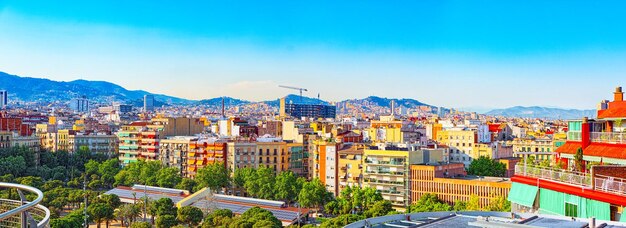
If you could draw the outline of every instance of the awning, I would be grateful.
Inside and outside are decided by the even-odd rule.
[[[535,199],[538,191],[538,187],[534,186],[527,185],[519,183],[513,182],[511,186],[511,189],[508,195],[508,200],[517,204],[529,207],[533,207]]]
[[[603,163],[612,164],[626,165],[626,159],[622,159],[608,158],[603,158]],[[626,220],[626,216],[624,216],[625,218]]]
[[[584,155],[583,158],[583,160],[587,161],[596,162],[601,162],[602,160],[602,158],[601,157],[593,156],[588,156]]]
[[[569,154],[561,153],[560,156],[561,158],[574,159],[574,155],[573,154]]]

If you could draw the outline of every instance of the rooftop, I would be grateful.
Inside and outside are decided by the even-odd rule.
[[[366,219],[345,226],[345,228],[361,228],[365,227],[386,228],[401,228],[424,227],[452,227],[456,228],[473,227],[576,227],[576,228],[589,226],[590,219],[584,219],[561,216],[526,214],[514,214],[506,212],[473,211],[471,212],[433,212],[406,214],[391,215]],[[626,227],[626,223],[603,221],[596,221],[596,226],[601,227]]]

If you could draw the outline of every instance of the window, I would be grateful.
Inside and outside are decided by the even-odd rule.
[[[262,155],[262,149],[259,149],[259,155]]]
[[[578,214],[577,205],[571,204],[566,202],[565,205],[565,216],[570,217],[578,217]]]

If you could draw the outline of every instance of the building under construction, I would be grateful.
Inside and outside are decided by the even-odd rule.
[[[320,104],[293,103],[287,103],[285,98],[280,98],[280,116],[283,117],[290,116],[296,118],[308,117],[309,118],[336,118],[336,106],[332,105]]]

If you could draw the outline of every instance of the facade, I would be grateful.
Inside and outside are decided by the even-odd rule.
[[[362,187],[363,179],[363,154],[365,149],[365,145],[360,145],[347,145],[342,147],[338,152],[338,163],[339,169],[338,173],[339,181],[339,186],[338,191],[340,192],[347,187]]]
[[[468,201],[473,194],[478,197],[481,208],[485,208],[495,197],[500,196],[507,197],[509,191],[511,187],[511,182],[508,178],[490,177],[483,177],[467,176],[465,170],[463,163],[450,163],[446,164],[422,165],[411,165],[411,197],[412,203],[417,202],[421,196],[427,193],[435,194],[441,200],[451,205],[458,201]]]
[[[529,156],[533,156],[537,160],[549,160],[551,161],[555,159],[554,157],[557,146],[555,141],[548,137],[542,137],[540,138],[517,138],[510,142],[509,144],[513,146],[513,152],[516,157],[523,157],[524,155]]]
[[[491,143],[478,143],[474,144],[474,148],[470,152],[470,159],[477,159],[482,156],[487,157],[491,159],[496,159],[513,157],[513,147],[503,142],[495,142]]]
[[[143,110],[145,112],[150,112],[154,111],[155,104],[155,100],[153,95],[144,95],[144,99]]]
[[[104,154],[108,156],[115,156],[118,152],[118,145],[117,136],[106,133],[93,133],[75,132],[74,134],[68,135],[68,151],[73,152],[78,151],[82,149],[86,149],[92,153]]]
[[[300,118],[304,117],[317,119],[320,118],[326,119],[327,118],[336,118],[336,106],[332,105],[318,104],[308,104],[286,103],[285,98],[281,98],[280,103],[280,110],[281,116],[290,116],[296,118]]]
[[[438,132],[437,137],[438,142],[447,146],[450,148],[450,162],[460,162],[464,163],[466,167],[470,164],[473,158],[471,156],[473,153],[473,149],[477,142],[477,135],[476,131],[472,130],[458,129],[452,129],[448,130],[445,130]]]
[[[262,165],[273,169],[276,174],[289,169],[290,154],[289,153],[289,147],[287,143],[283,141],[279,140],[273,140],[269,141],[257,141],[258,159],[258,166]]]
[[[293,173],[300,177],[305,177],[305,179],[308,175],[308,168],[309,170],[308,164],[309,156],[308,152],[305,151],[305,148],[303,144],[302,144],[290,147],[290,155],[291,153],[289,168]]]
[[[82,96],[84,97],[77,98],[73,98],[70,102],[70,109],[71,109],[76,112],[82,113],[89,112],[90,108],[89,100],[86,97]]]

